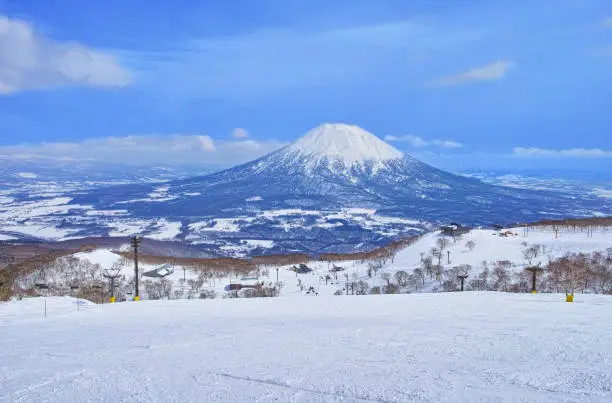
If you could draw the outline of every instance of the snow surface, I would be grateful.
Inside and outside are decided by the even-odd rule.
[[[595,188],[593,192],[596,195],[602,198],[612,198],[612,189]]]
[[[27,172],[20,172],[16,175],[22,178],[31,179],[35,179],[38,177],[35,173]]]
[[[311,169],[319,165],[325,158],[328,162],[341,161],[346,168],[358,163],[362,164],[368,161],[386,161],[403,157],[403,153],[386,143],[367,131],[355,125],[339,124],[322,124],[312,130],[285,149],[285,153],[308,158]]]
[[[181,232],[182,222],[173,222],[162,219],[157,222],[158,227],[156,231],[147,235],[148,238],[159,240],[169,240],[173,239],[178,236]]]
[[[86,252],[81,252],[73,254],[73,256],[79,259],[84,259],[89,261],[93,264],[98,264],[104,269],[109,269],[113,264],[118,262],[121,258],[121,256],[114,253],[110,250],[106,249],[95,249],[97,250]]]
[[[90,216],[118,216],[125,215],[129,212],[126,210],[90,210],[85,213],[85,215]]]
[[[205,221],[189,224],[189,229],[196,232],[212,232],[216,231],[221,232],[237,232],[241,229],[238,224],[234,221],[240,221],[239,219],[225,218],[216,218]]]
[[[445,250],[450,251],[450,264],[448,264],[448,255],[444,252],[442,263],[449,267],[466,264],[470,265],[476,270],[480,270],[479,266],[484,261],[491,263],[499,261],[508,260],[515,264],[519,270],[528,264],[523,255],[525,249],[524,242],[528,245],[540,245],[544,247],[544,254],[535,259],[532,263],[545,265],[550,259],[562,257],[565,253],[590,253],[598,251],[603,252],[612,245],[612,230],[607,228],[595,230],[591,238],[586,232],[577,232],[561,229],[555,239],[555,232],[550,228],[543,227],[529,230],[524,237],[523,228],[514,228],[507,230],[516,235],[505,237],[501,237],[497,231],[487,230],[474,230],[454,242],[448,236],[449,244]],[[388,268],[402,269],[419,267],[421,263],[421,252],[427,253],[433,248],[440,237],[439,231],[427,234],[415,244],[404,249],[397,254],[394,261]],[[470,241],[474,242],[474,248],[471,252],[466,245]]]
[[[150,223],[150,222],[145,220],[131,219],[124,220],[116,220],[108,224],[109,230],[108,235],[112,237],[129,236],[143,233]]]
[[[462,293],[344,297],[285,298],[218,300],[148,301],[98,305],[78,305],[69,298],[46,298],[48,318],[43,317],[44,299],[38,298],[0,304],[0,330],[5,348],[0,349],[0,401],[13,402],[48,401],[82,401],[179,402],[196,401],[227,402],[354,402],[361,401],[384,402],[612,402],[612,296],[577,295],[574,304],[565,303],[562,295],[540,294]]]
[[[2,229],[8,232],[13,232],[22,235],[26,235],[42,239],[55,240],[61,240],[73,233],[73,230],[56,228],[54,225],[49,225],[28,223],[21,225],[5,225]]]

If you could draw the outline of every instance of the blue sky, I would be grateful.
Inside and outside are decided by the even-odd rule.
[[[186,149],[203,163],[241,162],[291,141],[322,122],[354,123],[393,143],[398,148],[445,168],[505,165],[567,166],[569,161],[604,169],[612,162],[612,4],[607,0],[504,1],[280,0],[175,1],[147,0],[88,2],[77,0],[56,0],[52,6],[41,0],[0,0],[0,154],[92,156],[98,150],[109,152],[119,143],[122,150],[146,144],[151,150],[157,142],[179,159]],[[162,153],[148,153],[163,160]]]

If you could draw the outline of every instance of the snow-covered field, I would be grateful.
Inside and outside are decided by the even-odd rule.
[[[612,402],[612,296],[578,295],[574,304],[566,303],[560,294],[537,294],[465,293],[378,296],[160,301],[147,301],[102,305],[77,305],[70,298],[47,298],[47,319],[43,315],[43,298],[0,304],[0,332],[4,344],[0,352],[0,402],[58,401],[203,402],[353,402],[364,401],[389,402]]]

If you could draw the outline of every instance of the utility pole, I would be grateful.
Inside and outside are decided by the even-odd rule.
[[[131,244],[134,251],[134,259],[135,281],[135,286],[134,301],[139,301],[140,299],[139,295],[138,276],[139,276],[138,269],[138,247],[141,241],[141,237],[137,236],[135,236],[131,238]]]
[[[119,276],[120,278],[120,269],[116,268],[112,268],[108,269],[105,269],[105,274],[104,272],[103,277],[108,278],[110,282],[110,286],[111,294],[109,302],[113,304],[116,300],[115,293],[115,281]]]
[[[279,281],[279,269],[277,266],[276,271],[276,282],[278,285]]]
[[[451,254],[450,250],[447,250],[447,257],[448,255],[447,260],[447,264],[450,264],[450,252]]]
[[[456,276],[460,279],[461,285],[461,290],[463,293],[464,289],[464,282],[467,277],[468,279],[468,275],[466,274],[460,274]]]
[[[542,272],[543,269],[541,267],[535,266],[534,267],[530,267],[526,268],[526,270],[532,273],[532,288],[531,292],[532,294],[536,294],[537,293],[536,288],[536,277],[538,273]]]

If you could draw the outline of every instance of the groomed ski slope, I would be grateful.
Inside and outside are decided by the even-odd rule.
[[[68,401],[106,402],[363,402],[611,402],[612,394],[612,296],[577,295],[575,304],[565,303],[561,294],[456,293],[340,297],[204,300],[143,301],[106,305],[82,305],[77,313],[75,302],[68,298],[47,298],[48,318],[43,317],[43,298],[0,304],[0,332],[4,346],[0,351],[0,402]]]

